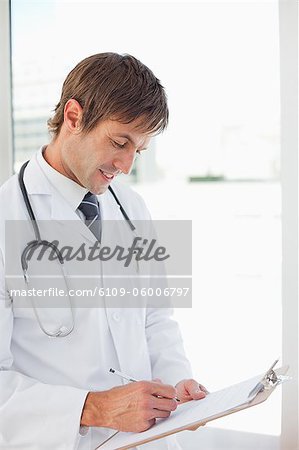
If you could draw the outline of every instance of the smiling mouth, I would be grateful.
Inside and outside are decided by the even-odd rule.
[[[104,170],[99,169],[99,170],[104,178],[108,181],[111,181],[114,177],[114,175],[103,171]]]

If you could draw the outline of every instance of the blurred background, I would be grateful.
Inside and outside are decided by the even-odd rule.
[[[49,141],[46,123],[59,99],[62,82],[70,70],[82,59],[92,54],[107,51],[132,54],[150,67],[165,87],[168,96],[170,112],[169,129],[153,140],[150,147],[137,161],[132,173],[122,179],[143,196],[154,219],[193,219],[193,308],[175,309],[175,317],[180,323],[187,353],[192,363],[195,377],[213,391],[265,371],[283,352],[281,178],[281,122],[279,1],[162,2],[42,1],[10,0],[12,97],[13,165],[14,172],[43,145]],[[185,449],[278,449],[281,432],[281,392],[277,391],[264,405],[218,420],[195,434],[184,433],[179,437]]]

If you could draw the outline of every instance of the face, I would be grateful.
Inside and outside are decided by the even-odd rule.
[[[134,121],[128,124],[123,124],[117,121],[109,120],[105,120],[97,125],[93,130],[86,134],[79,132],[71,134],[60,147],[60,160],[61,168],[65,175],[86,188],[91,192],[95,194],[101,194],[105,192],[113,179],[121,173],[129,174],[132,168],[135,158],[144,151],[145,151],[150,141],[150,135],[137,129],[138,121]]]

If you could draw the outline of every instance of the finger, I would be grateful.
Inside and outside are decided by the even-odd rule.
[[[200,389],[204,392],[206,393],[204,394],[209,394],[209,391],[201,384],[199,384]]]
[[[160,396],[166,398],[173,399],[176,397],[177,393],[176,388],[172,387],[174,386],[164,384],[162,383],[152,383],[152,387],[151,394],[156,396]]]
[[[198,424],[190,427],[188,428],[187,429],[187,430],[192,431],[196,431],[199,427],[204,426],[207,424],[205,423],[201,423],[203,424]]]
[[[151,418],[153,419],[148,420],[148,425],[147,429],[151,428],[156,422],[155,418]]]
[[[203,391],[200,384],[194,380],[188,380],[185,387],[192,399],[196,400],[204,398],[206,396],[206,392]]]
[[[178,404],[182,404],[193,400],[200,400],[204,398],[205,396],[205,394],[203,393],[199,394],[195,394],[191,396],[192,395],[184,395],[180,397],[180,403]]]
[[[153,406],[155,409],[167,411],[175,411],[178,405],[176,400],[167,399],[163,398],[157,398],[155,397],[153,401]]]
[[[194,400],[198,400],[202,399],[206,397],[206,393],[204,392],[199,388],[198,389],[190,393],[190,395]]]
[[[170,416],[171,412],[169,411],[163,411],[155,409],[153,409],[152,413],[152,417],[156,419],[159,418],[168,418]]]

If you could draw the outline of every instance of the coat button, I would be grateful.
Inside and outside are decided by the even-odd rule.
[[[120,321],[120,317],[119,313],[114,312],[112,316],[115,321],[118,322]]]

